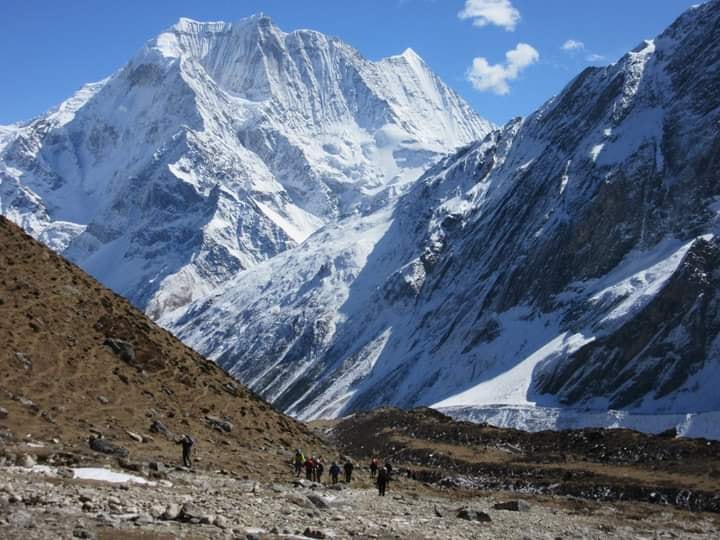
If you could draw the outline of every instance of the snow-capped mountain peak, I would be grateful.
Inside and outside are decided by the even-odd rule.
[[[163,318],[163,323],[285,410],[305,418],[339,415],[384,404],[408,406],[433,404],[474,419],[538,428],[565,427],[568,418],[637,426],[652,415],[648,429],[664,429],[682,420],[682,433],[720,436],[708,423],[718,412],[720,254],[718,243],[720,71],[720,1],[714,0],[686,13],[656,39],[648,40],[608,67],[584,69],[563,91],[526,119],[517,119],[436,164],[392,205],[368,216],[351,216],[311,236],[300,248],[291,249],[243,273],[186,309]],[[414,61],[398,56],[384,60],[416,88],[434,84]]]
[[[353,212],[366,212],[393,199],[443,154],[486,134],[492,128],[413,54],[403,54],[404,60],[371,61],[340,40],[311,30],[282,31],[262,13],[233,23],[196,21],[184,18],[151,40],[122,68],[101,83],[87,86],[50,113],[23,125],[0,129],[0,211],[156,316],[177,308],[226,281],[235,274],[300,243],[321,226]]]

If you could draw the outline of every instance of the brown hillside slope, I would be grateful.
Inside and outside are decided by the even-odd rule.
[[[12,433],[0,437],[0,449],[5,438],[6,452],[19,439],[46,441],[45,452],[68,450],[100,458],[88,449],[88,437],[93,429],[102,433],[106,439],[130,450],[130,460],[156,460],[178,463],[179,448],[171,438],[150,430],[153,421],[161,422],[174,434],[191,433],[198,441],[196,453],[202,467],[227,468],[243,474],[286,473],[286,463],[295,447],[322,453],[331,452],[305,426],[282,414],[244,388],[213,363],[188,348],[125,301],[79,269],[25,234],[21,229],[0,216],[0,404],[9,414],[0,411],[0,430]],[[135,442],[127,431],[153,439],[147,442]],[[207,416],[230,422],[213,428]]]

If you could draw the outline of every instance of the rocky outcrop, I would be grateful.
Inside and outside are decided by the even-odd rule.
[[[611,408],[621,409],[646,399],[660,399],[676,391],[701,370],[705,363],[716,356],[720,331],[720,243],[714,238],[710,240],[702,239],[695,241],[679,266],[662,289],[641,312],[613,333],[589,343],[568,357],[543,367],[537,379],[537,388],[541,391],[559,396],[564,403],[572,404],[595,397],[607,397]]]

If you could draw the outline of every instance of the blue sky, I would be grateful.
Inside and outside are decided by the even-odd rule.
[[[102,79],[123,65],[141,45],[183,16],[203,20],[236,20],[261,11],[269,15],[283,29],[311,28],[342,38],[372,60],[413,48],[450,85],[466,98],[481,115],[499,124],[515,116],[528,114],[557,92],[585,66],[609,64],[644,39],[654,37],[697,0],[229,0],[0,0],[0,125],[32,118],[68,97],[84,83]],[[468,76],[474,65],[472,82]]]

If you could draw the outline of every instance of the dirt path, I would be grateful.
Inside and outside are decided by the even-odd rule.
[[[103,539],[124,538],[246,538],[326,538],[477,539],[572,538],[595,539],[618,538],[714,538],[720,523],[715,515],[701,515],[637,505],[585,503],[560,499],[530,499],[526,511],[495,510],[493,504],[506,499],[493,496],[466,496],[458,492],[429,490],[420,483],[407,480],[393,481],[386,497],[378,497],[375,488],[340,485],[338,490],[325,486],[298,485],[292,481],[265,483],[216,474],[173,472],[166,481],[154,486],[116,485],[99,482],[48,478],[16,468],[5,468],[0,486],[0,537],[11,539],[58,538],[82,537]],[[483,521],[461,519],[460,508]],[[368,486],[367,478],[363,478],[361,484]]]

